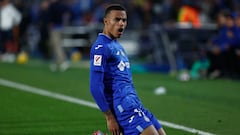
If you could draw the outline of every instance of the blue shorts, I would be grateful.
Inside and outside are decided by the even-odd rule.
[[[157,130],[161,128],[162,126],[149,110],[145,109],[140,101],[136,95],[129,95],[121,99],[115,100],[114,101],[114,110],[118,121],[120,125],[123,130],[123,134],[126,135],[137,135],[141,134],[142,131],[151,125],[153,125]]]

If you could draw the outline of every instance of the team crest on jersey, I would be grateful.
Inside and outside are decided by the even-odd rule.
[[[102,62],[102,55],[94,55],[94,61],[93,65],[96,66],[101,66]]]
[[[130,63],[128,62],[124,62],[121,60],[118,65],[118,69],[121,71],[124,71],[126,67],[127,68],[130,68]]]
[[[123,61],[120,61],[119,65],[118,63],[118,67],[120,71],[124,71],[125,67],[125,63]]]

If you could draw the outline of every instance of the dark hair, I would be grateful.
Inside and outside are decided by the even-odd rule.
[[[105,17],[113,10],[115,10],[126,11],[126,10],[122,5],[118,4],[113,4],[109,5],[105,10],[105,12],[104,17]]]

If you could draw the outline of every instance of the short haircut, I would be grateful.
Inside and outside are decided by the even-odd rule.
[[[126,10],[122,5],[118,4],[113,4],[109,5],[105,10],[105,12],[104,17],[105,17],[113,10],[115,10],[126,11]]]

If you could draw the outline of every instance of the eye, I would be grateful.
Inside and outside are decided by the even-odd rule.
[[[122,21],[125,22],[128,20],[123,18]]]
[[[118,22],[122,20],[124,22],[128,21],[127,20],[126,18],[115,18],[115,21]]]
[[[119,22],[121,19],[122,18],[115,18],[115,21]]]

